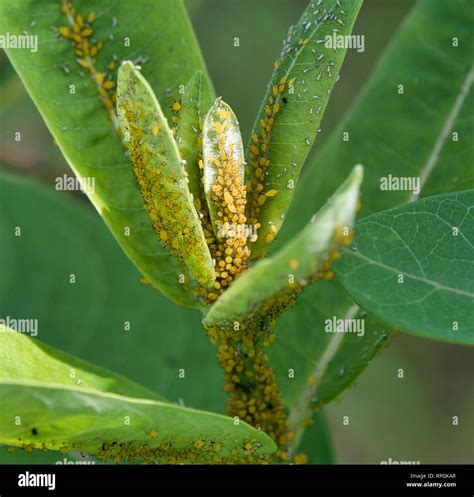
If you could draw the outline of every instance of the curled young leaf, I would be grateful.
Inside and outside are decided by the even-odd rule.
[[[196,200],[199,200],[198,207],[203,196],[202,179],[202,172],[199,161],[202,161],[202,134],[204,119],[214,101],[212,89],[209,84],[208,80],[200,70],[195,73],[187,84],[180,103],[179,120],[177,127],[176,140],[187,175],[189,181],[188,186],[196,205]],[[199,214],[200,209],[197,209]]]
[[[136,178],[144,199],[144,207],[162,244],[170,250],[171,254],[183,261],[186,266],[200,283],[209,286],[214,282],[214,273],[211,256],[187,184],[187,180],[181,161],[178,149],[160,106],[150,86],[137,69],[129,61],[120,67],[118,81],[117,108],[119,120],[123,130],[125,141],[130,152]]]
[[[342,36],[350,34],[363,0],[315,0],[310,2],[297,24],[291,27],[280,56],[275,62],[275,70],[271,79],[252,133],[248,152],[249,162],[246,179],[248,194],[247,216],[249,223],[258,227],[258,237],[251,247],[252,257],[261,257],[275,238],[291,202],[301,169],[320,128],[321,121],[346,53],[345,45],[339,42]]]
[[[217,237],[219,233],[219,228],[223,223],[223,219],[227,214],[228,219],[240,223],[245,223],[245,208],[246,202],[244,182],[244,157],[243,146],[238,121],[230,106],[219,98],[214,103],[207,115],[204,122],[203,139],[204,174],[204,188],[213,228]]]
[[[203,143],[204,191],[209,213],[210,224],[215,240],[210,246],[216,262],[216,279],[215,288],[218,292],[226,288],[233,280],[246,266],[246,262],[250,254],[247,244],[248,232],[246,228],[245,208],[246,204],[246,192],[244,184],[244,154],[241,136],[237,118],[229,106],[219,98],[215,102],[205,118],[203,132]],[[211,301],[217,299],[217,292],[213,292],[208,296]]]
[[[210,310],[205,319],[206,327],[218,326],[224,329],[232,329],[235,321],[239,322],[263,318],[272,320],[287,306],[292,303],[296,295],[305,287],[317,279],[332,279],[331,263],[339,257],[338,248],[342,245],[349,245],[353,234],[352,230],[357,209],[359,189],[363,175],[363,167],[357,164],[350,175],[322,209],[316,214],[311,222],[290,242],[270,258],[261,261],[243,274],[220,298]]]

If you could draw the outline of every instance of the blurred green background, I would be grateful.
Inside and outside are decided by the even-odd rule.
[[[327,412],[339,463],[377,463],[390,460],[419,461],[423,463],[467,463],[473,461],[474,420],[473,383],[474,362],[472,350],[458,346],[432,342],[404,335],[397,335],[360,378],[357,385],[328,407]],[[187,0],[186,4],[218,95],[222,95],[238,115],[245,141],[248,136],[271,72],[273,61],[278,55],[289,26],[297,20],[306,4],[305,0]],[[55,178],[69,171],[67,165],[5,56],[0,49],[0,164],[11,170],[27,175],[53,187]],[[413,4],[413,0],[366,0],[357,22],[354,34],[365,34],[365,52],[349,51],[323,122],[322,131],[315,146],[320,146],[349,107],[371,72],[379,56]],[[14,133],[20,129],[22,134],[21,148],[14,140]],[[69,193],[76,196],[88,209],[92,208],[81,194]],[[350,416],[350,426],[343,426],[342,416]],[[452,416],[459,416],[459,426],[452,426]],[[403,369],[404,379],[398,378],[398,370]]]

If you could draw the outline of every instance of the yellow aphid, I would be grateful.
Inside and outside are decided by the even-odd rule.
[[[273,85],[272,90],[273,95],[276,95],[274,96],[278,95],[278,87],[275,85]]]
[[[93,34],[93,30],[90,28],[86,28],[81,32],[82,36],[87,37],[91,36]]]
[[[16,447],[8,447],[7,450],[8,452],[12,453],[16,452]]]
[[[163,242],[166,242],[169,238],[168,234],[165,230],[161,230],[160,233],[160,237]]]
[[[264,194],[268,197],[273,197],[278,194],[277,190],[273,189],[271,190],[270,190]]]
[[[223,109],[219,109],[218,113],[220,118],[224,120],[227,120],[230,116],[230,112],[227,110]]]
[[[107,90],[114,88],[115,84],[115,82],[111,80],[107,80],[103,83],[103,87]]]
[[[174,249],[178,249],[180,245],[179,242],[179,241],[176,237],[174,240],[173,238],[172,244],[171,244]]]
[[[308,456],[304,453],[299,453],[294,456],[294,463],[298,465],[308,464]]]
[[[180,103],[178,102],[174,102],[171,107],[173,111],[179,111],[181,108],[182,107]]]
[[[264,195],[260,195],[258,198],[258,205],[260,205],[260,206],[264,204],[266,200],[266,196]]]
[[[215,122],[214,126],[215,130],[218,134],[222,133],[223,129],[222,124],[219,122]]]
[[[156,431],[153,430],[147,433],[147,435],[151,438],[156,438],[158,434]]]
[[[201,449],[205,446],[205,442],[202,440],[197,440],[194,445],[196,449]]]
[[[151,129],[153,135],[156,136],[157,136],[159,131],[159,127],[158,123],[154,122]]]
[[[78,25],[78,26],[82,27],[83,25],[83,17],[80,15],[79,14],[76,18],[76,22]]]
[[[266,239],[266,243],[270,244],[274,239],[275,238],[275,234],[273,233],[268,233],[266,236],[265,241]]]
[[[278,103],[275,103],[273,106],[273,113],[275,114],[279,112],[280,107]]]
[[[88,15],[87,20],[89,24],[90,24],[94,22],[96,17],[96,13],[94,12],[92,12]]]
[[[70,33],[68,28],[63,26],[59,28],[58,31],[60,35],[66,38],[69,37]]]
[[[315,385],[317,381],[315,377],[312,374],[308,379],[307,381],[308,385]]]
[[[298,261],[295,259],[293,259],[289,261],[289,265],[291,269],[297,269],[299,265]]]
[[[224,199],[227,205],[232,204],[233,204],[233,199],[231,195],[228,191],[229,190],[225,190],[224,193]]]
[[[277,60],[275,60],[273,66],[274,64],[274,68],[275,70],[278,69],[279,65],[279,61]]]

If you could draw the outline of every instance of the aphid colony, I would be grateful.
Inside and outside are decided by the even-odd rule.
[[[286,77],[284,75],[276,84],[272,85],[272,91],[267,103],[264,107],[265,116],[259,122],[258,133],[253,131],[249,154],[253,173],[247,183],[247,187],[249,194],[248,213],[249,223],[256,225],[257,229],[261,227],[259,220],[260,209],[270,196],[270,198],[277,196],[278,191],[274,189],[264,190],[266,169],[270,166],[270,161],[268,157],[269,144],[272,128],[274,124],[276,116],[279,112],[281,107],[285,90],[289,85],[290,89],[294,84],[294,80],[289,80],[287,85]],[[265,235],[265,241],[269,244],[273,241],[277,233],[277,229],[275,225],[271,224],[268,231]]]
[[[262,244],[268,246],[275,239],[284,214],[273,220],[261,212],[274,200],[285,196],[271,157],[272,135],[278,120],[294,95],[296,79],[291,77],[291,71],[304,50],[304,79],[298,80],[298,103],[306,104],[310,123],[319,122],[316,116],[325,108],[324,95],[309,95],[305,79],[312,77],[319,82],[324,75],[332,79],[335,63],[313,47],[323,41],[313,39],[315,25],[327,21],[343,24],[336,14],[318,8],[322,0],[313,1],[298,28],[291,27],[279,59],[274,64],[275,71],[250,142],[246,165],[237,119],[228,105],[218,98],[202,116],[196,114],[191,145],[197,149],[195,165],[181,161],[181,114],[188,101],[175,101],[171,107],[171,123],[167,122],[152,89],[129,61],[119,69],[118,98],[111,74],[96,71],[96,58],[104,43],[93,39],[94,12],[85,17],[78,16],[68,0],[64,0],[62,9],[70,24],[58,29],[59,35],[73,43],[78,64],[89,72],[97,85],[102,103],[115,123],[114,105],[116,101],[121,133],[130,154],[134,172],[149,218],[161,244],[189,270],[198,284],[193,288],[197,299],[204,305],[212,305],[247,268],[252,255],[259,258],[265,255]],[[332,250],[322,263],[311,268],[311,276],[299,281],[291,281],[250,314],[216,326],[205,326],[212,342],[218,342],[218,360],[225,373],[225,391],[229,394],[227,414],[245,421],[267,433],[278,445],[277,460],[288,461],[291,455],[290,445],[294,435],[290,433],[283,402],[265,351],[276,336],[273,330],[278,316],[293,303],[300,292],[315,279],[332,280],[331,264],[340,257],[338,250]],[[99,451],[99,458],[120,461],[221,462],[220,443],[196,440],[190,449],[177,451],[170,440],[153,449],[146,445],[105,443]],[[233,449],[232,456],[241,462],[268,462],[267,458],[253,455],[255,441],[248,441],[241,450]],[[298,179],[297,162],[291,162],[284,167],[288,177]],[[352,235],[334,233],[337,244],[349,245]],[[255,226],[256,233],[251,237],[234,226]],[[189,172],[198,177],[198,188],[191,193]],[[290,259],[287,271],[297,271],[299,264],[298,259]],[[297,454],[292,460],[297,463],[308,462],[305,454]],[[305,145],[305,155],[313,141],[304,136],[300,142]],[[107,67],[111,71],[116,68],[113,60]]]
[[[85,16],[79,15],[68,0],[63,0],[62,5],[62,13],[66,15],[69,25],[67,26],[62,26],[57,29],[59,36],[72,42],[74,46],[74,51],[78,64],[89,73],[95,82],[99,93],[99,97],[103,105],[107,110],[112,120],[116,123],[116,118],[114,110],[116,99],[115,83],[112,72],[116,67],[117,63],[113,59],[107,66],[107,71],[99,71],[97,68],[97,56],[104,46],[104,41],[93,39],[94,32],[93,25],[96,19],[96,15],[94,11]]]
[[[208,115],[206,125],[211,127],[206,134],[204,146],[205,159],[209,164],[207,172],[204,176],[204,190],[209,190],[211,202],[209,211],[215,233],[229,233],[229,226],[245,225],[247,219],[245,215],[246,197],[243,174],[244,170],[243,153],[240,138],[236,133],[235,126],[235,117],[229,107],[218,99]],[[222,237],[215,236],[210,246],[211,254],[216,262],[215,267],[216,280],[214,284],[215,291],[209,292],[207,296],[210,301],[216,300],[221,292],[232,283],[233,279],[246,267],[246,262],[250,254],[245,234]]]
[[[117,464],[139,462],[143,464],[189,464],[193,463],[222,464],[230,461],[242,464],[265,464],[269,462],[269,456],[257,453],[261,445],[254,439],[248,439],[237,445],[233,444],[232,448],[222,441],[210,440],[203,438],[192,439],[184,446],[178,446],[172,437],[159,437],[159,433],[151,431],[146,434],[149,439],[159,439],[155,442],[122,442],[114,441],[104,442],[94,450],[91,445],[86,448],[83,443],[62,443],[58,445],[57,442],[33,442],[21,443],[21,449],[31,454],[35,449],[45,452],[52,450],[57,450],[63,454],[71,452],[77,452],[94,455],[98,460],[103,462],[112,461]],[[7,447],[7,452],[16,452],[16,447]]]

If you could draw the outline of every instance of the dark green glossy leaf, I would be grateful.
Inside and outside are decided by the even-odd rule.
[[[424,337],[474,345],[474,190],[431,197],[366,217],[357,224],[357,234],[353,249],[344,250],[343,259],[336,267],[338,277],[352,298],[362,307],[391,327]]]
[[[359,215],[372,213],[408,201],[414,194],[410,191],[381,191],[381,178],[389,176],[411,177],[429,171],[420,196],[474,187],[472,148],[471,141],[473,93],[467,91],[472,81],[472,55],[474,41],[470,33],[473,20],[472,2],[461,0],[428,0],[418,2],[402,24],[363,91],[338,128],[317,154],[300,181],[293,203],[276,243],[276,249],[293,238],[348,173],[355,162],[363,163],[367,172],[361,191],[362,209]],[[386,341],[390,328],[358,313],[339,282],[315,282],[304,292],[296,306],[282,316],[277,326],[278,339],[270,346],[269,355],[287,405],[293,406],[306,397],[306,403],[320,405],[331,400],[352,383]],[[365,318],[365,332],[363,336],[325,332],[325,321],[334,319]],[[324,374],[315,388],[307,384],[323,366]],[[454,130],[460,130],[458,142],[452,141]],[[294,379],[287,378],[290,367],[296,372]],[[398,84],[404,84],[404,94],[398,94]],[[343,141],[344,131],[349,131],[349,141]],[[453,38],[458,38],[458,47],[453,46]]]

